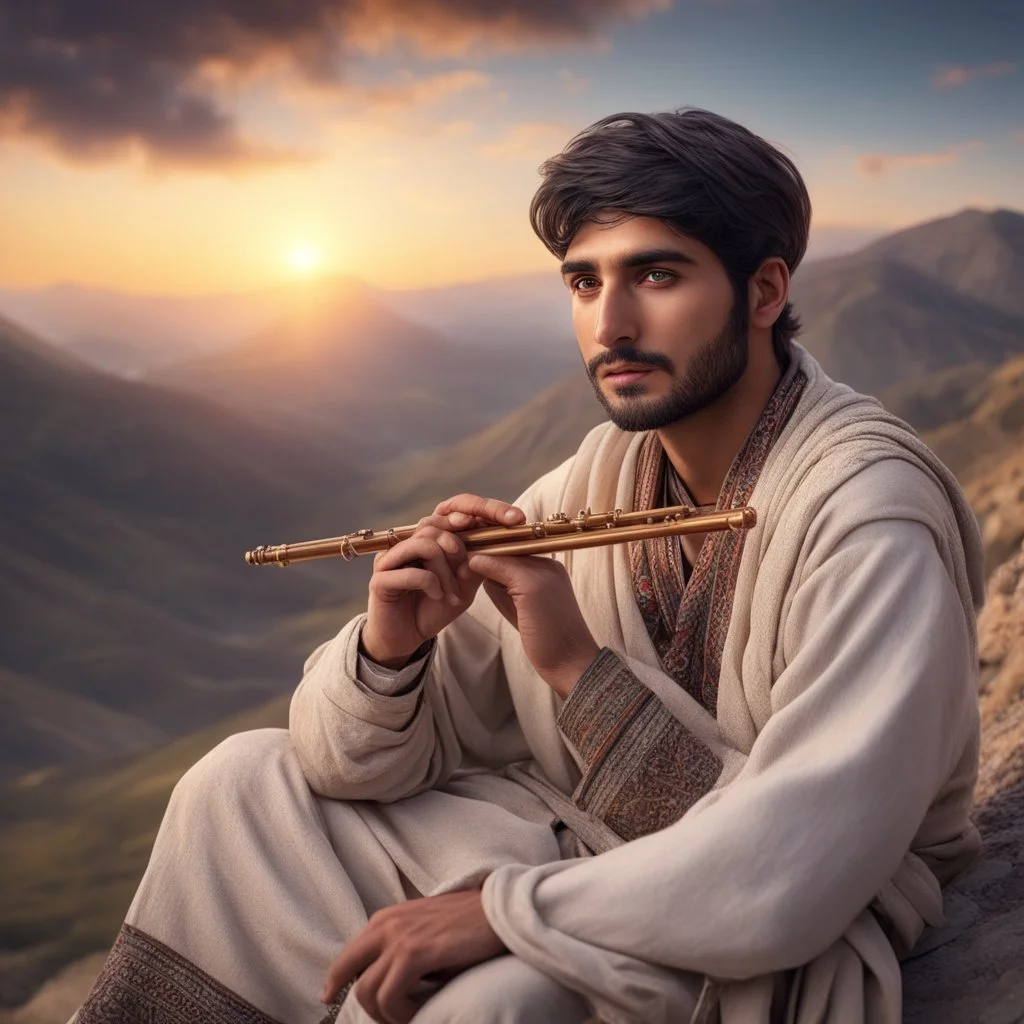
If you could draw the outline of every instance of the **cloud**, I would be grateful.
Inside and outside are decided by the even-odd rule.
[[[983,77],[993,77],[1002,76],[1014,73],[1018,66],[1016,62],[1005,61],[970,67],[959,66],[947,68],[935,75],[932,79],[932,85],[937,88],[956,88]]]
[[[363,100],[371,106],[406,107],[431,105],[458,93],[487,87],[491,82],[490,76],[471,70],[460,70],[417,79],[408,72],[402,73],[397,81],[358,88],[350,87],[345,90],[346,97]]]
[[[981,148],[981,142],[971,141],[939,151],[909,154],[867,154],[859,157],[858,166],[862,175],[870,177],[880,177],[895,171],[910,168],[927,168],[957,163],[965,153]]]
[[[588,91],[591,83],[589,78],[578,75],[570,69],[563,69],[559,71],[559,78],[562,84],[563,91],[569,94],[578,94]]]
[[[561,150],[572,136],[573,130],[567,125],[543,122],[513,124],[501,138],[494,142],[480,146],[479,152],[489,158],[503,160],[542,160]]]
[[[229,167],[262,166],[311,156],[247,136],[229,102],[239,82],[273,68],[276,75],[283,69],[312,88],[346,91],[346,71],[354,58],[411,51],[428,58],[473,56],[556,45],[601,43],[601,32],[613,21],[642,18],[671,7],[672,0],[429,0],[101,0],[0,1],[0,135],[36,138],[72,160],[109,160],[131,152],[152,165]],[[371,103],[429,103],[480,83],[475,72],[459,72],[375,87],[367,96]]]

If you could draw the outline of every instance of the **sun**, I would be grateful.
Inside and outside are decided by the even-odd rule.
[[[289,267],[295,274],[307,275],[313,272],[321,265],[321,254],[317,248],[308,244],[301,244],[294,247],[287,253],[286,260]]]

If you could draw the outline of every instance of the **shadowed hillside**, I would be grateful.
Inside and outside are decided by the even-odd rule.
[[[343,461],[192,398],[106,376],[0,320],[0,429],[7,442],[0,451],[0,599],[3,739],[0,769],[44,764],[104,747],[107,752],[139,749],[155,738],[188,730],[295,684],[294,652],[264,645],[259,630],[269,619],[310,606],[332,590],[336,599],[363,586],[355,574],[328,576],[298,569],[274,579],[243,564],[242,553],[256,543],[327,530],[358,517],[359,501],[338,483],[360,479]]]
[[[1024,214],[1008,209],[1000,209],[989,212],[967,209],[954,215],[926,222],[882,238],[860,251],[859,257],[866,260],[883,259],[894,261],[918,270],[963,294],[1011,314],[1024,316],[1024,289],[1020,286],[1024,276]]]
[[[795,305],[804,326],[799,340],[817,357],[831,377],[872,395],[891,385],[912,382],[935,371],[977,361],[993,365],[1010,356],[1024,352],[1024,319],[962,294],[912,268],[889,260],[871,260],[859,256],[808,267],[795,276],[793,291]]]
[[[441,499],[466,491],[513,500],[534,480],[572,455],[588,430],[606,419],[605,413],[582,369],[548,388],[525,405],[488,428],[445,450],[403,460],[372,484],[369,501],[381,514],[413,522],[430,512]]]

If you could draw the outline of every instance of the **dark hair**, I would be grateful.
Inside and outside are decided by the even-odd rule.
[[[656,217],[706,245],[721,260],[736,293],[745,295],[749,278],[766,257],[780,256],[792,273],[806,252],[812,207],[805,184],[793,161],[756,134],[727,118],[699,108],[684,107],[675,111],[650,114],[630,112],[607,116],[575,135],[561,152],[540,166],[543,181],[530,203],[530,225],[550,252],[562,260],[578,229],[600,211],[616,211],[618,220],[633,216]],[[773,349],[782,367],[789,361],[790,340],[801,328],[789,302],[771,330]]]

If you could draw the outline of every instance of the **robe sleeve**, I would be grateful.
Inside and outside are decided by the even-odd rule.
[[[378,664],[360,652],[357,656],[357,667],[356,680],[362,686],[381,696],[395,696],[411,690],[418,684],[436,645],[436,637],[420,646],[422,653],[414,652],[414,656],[402,669],[390,669]]]
[[[856,524],[805,570],[795,588],[781,636],[786,662],[772,689],[772,712],[735,779],[708,794],[676,823],[596,857],[534,867],[508,864],[491,873],[484,886],[484,907],[491,924],[510,950],[578,991],[587,986],[617,1003],[623,964],[669,968],[727,979],[744,979],[806,964],[836,941],[896,872],[929,808],[977,728],[976,670],[968,616],[929,528],[907,518]]]
[[[717,754],[675,717],[612,650],[604,647],[576,684],[559,713],[558,725],[581,771],[581,779],[573,795],[574,804],[603,821],[620,837],[629,841],[671,825],[714,786],[724,766]]]
[[[336,799],[392,802],[444,783],[459,766],[471,765],[499,766],[528,756],[528,749],[516,718],[503,667],[497,613],[482,587],[471,607],[441,632],[421,678],[414,686],[393,695],[382,694],[358,678],[358,640],[366,614],[347,623],[336,637],[316,649],[305,662],[303,675],[290,704],[289,729],[304,775],[314,792]]]
[[[389,695],[359,677],[358,640],[366,615],[358,615],[308,657],[289,709],[289,731],[307,782],[316,793],[336,799],[392,802],[443,784],[460,766],[497,768],[532,756],[515,712],[502,657],[502,632],[510,629],[481,586],[472,605],[440,633],[417,684]],[[571,459],[535,482],[514,504],[524,510],[528,521],[541,519],[556,498]]]

